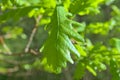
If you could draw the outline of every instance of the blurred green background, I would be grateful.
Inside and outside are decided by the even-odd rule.
[[[82,27],[75,27],[75,30],[79,33],[83,35],[85,39],[85,43],[81,46],[83,47],[78,47],[78,51],[82,54],[80,60],[73,64],[68,63],[68,67],[64,69],[63,70],[60,74],[51,73],[51,71],[43,67],[41,59],[42,59],[42,53],[38,51],[44,43],[48,36],[48,32],[44,29],[46,26],[50,21],[50,17],[52,14],[56,4],[56,0],[0,0],[0,80],[120,80],[120,4],[120,0],[81,0],[81,1],[80,5],[78,5],[79,12],[73,19],[81,23]],[[62,0],[66,9],[76,14],[75,11],[76,8],[70,6],[71,3],[74,3],[75,0]],[[25,50],[28,43],[29,45],[31,34],[34,34],[35,32],[35,34],[27,52],[25,52]],[[34,32],[35,28],[37,30]]]

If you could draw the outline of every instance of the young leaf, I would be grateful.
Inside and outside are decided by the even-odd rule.
[[[81,55],[82,56],[86,57],[87,55],[87,53],[83,50],[81,46],[76,44],[75,46]]]
[[[93,68],[91,66],[87,65],[86,67],[89,72],[90,72],[95,76],[97,76],[97,74]]]
[[[76,14],[80,13],[78,14],[83,15],[90,13],[89,12],[95,11],[94,12],[96,11],[96,14],[99,10],[98,9],[98,5],[104,1],[105,0],[73,0],[75,1],[71,2],[70,8],[69,8],[71,12],[71,13]]]
[[[30,6],[28,7],[19,8],[15,9],[12,9],[6,12],[3,12],[2,16],[1,14],[0,17],[0,22],[8,20],[12,18],[13,19],[17,20],[18,19],[22,17],[27,15],[29,12],[35,8],[40,8],[40,6]],[[12,16],[13,17],[11,17],[11,16]]]
[[[118,38],[113,38],[109,41],[112,43],[109,43],[113,46],[120,52],[120,39]]]

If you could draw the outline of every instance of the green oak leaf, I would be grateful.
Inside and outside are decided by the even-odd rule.
[[[47,28],[49,32],[49,36],[48,38],[41,49],[41,52],[43,52],[44,56],[47,60],[47,64],[50,66],[52,66],[52,67],[56,72],[58,69],[59,68],[66,67],[67,61],[68,61],[73,64],[74,62],[72,58],[70,53],[71,53],[78,58],[80,57],[80,54],[76,49],[72,43],[70,39],[71,38],[73,38],[78,41],[84,41],[83,37],[75,31],[73,29],[73,25],[78,25],[79,27],[79,23],[71,20],[66,17],[70,14],[69,13],[65,11],[64,7],[61,5],[57,5],[55,9],[52,18],[51,16],[51,21],[49,25],[48,24]]]

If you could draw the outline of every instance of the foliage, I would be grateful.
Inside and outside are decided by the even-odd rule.
[[[41,70],[45,75],[44,71],[52,73],[64,73],[71,76],[74,80],[82,80],[87,77],[85,75],[90,75],[94,76],[95,80],[104,80],[99,76],[102,76],[101,72],[105,71],[110,72],[108,76],[110,79],[105,80],[119,80],[120,78],[120,40],[119,33],[120,35],[120,11],[119,0],[0,0],[0,66],[0,74],[7,75],[10,73],[14,76],[14,73],[20,75],[20,73],[25,73],[25,71],[37,71]],[[70,73],[65,73],[68,71],[62,71],[65,69],[70,69]],[[60,75],[56,80],[59,80]],[[3,75],[0,79],[5,77]],[[47,80],[44,77],[43,80]],[[72,65],[72,69],[71,66],[69,66]],[[112,77],[109,76],[112,75]],[[94,79],[89,79],[92,80]]]

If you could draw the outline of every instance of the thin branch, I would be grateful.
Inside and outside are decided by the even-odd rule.
[[[6,52],[0,52],[0,54],[4,54],[6,56],[20,56],[18,57],[24,56],[25,52],[23,51],[21,52],[9,54]],[[31,49],[27,52],[35,56],[37,56],[41,53],[40,52],[33,49]]]
[[[65,79],[68,80],[73,80],[69,71],[69,70],[68,66],[63,72],[65,76]]]
[[[7,69],[7,73],[11,73],[15,72],[19,70],[19,68],[20,67],[16,66],[12,68],[9,68]]]
[[[13,56],[18,57],[19,57],[19,59],[23,57],[24,57],[25,54],[24,53],[26,52],[22,53],[18,53],[20,54],[16,53],[15,55],[15,53],[11,55],[4,54],[4,56],[3,54],[4,58],[0,58],[0,61],[10,64],[16,65],[19,66],[17,65],[21,66],[20,65],[34,62],[36,59],[36,58],[40,58],[41,56],[35,55],[33,52],[32,54],[34,54],[34,56],[36,56],[36,57],[31,59],[25,60],[27,59],[20,61],[22,60],[18,61],[20,60],[16,60],[6,59],[9,55],[10,56],[13,57],[11,56],[15,57]],[[37,53],[39,52],[34,52]],[[26,55],[27,55],[27,54],[26,53]],[[23,54],[24,54],[24,55],[23,55]],[[5,57],[6,57],[6,58],[5,58]]]
[[[6,63],[15,65],[19,65],[19,62],[17,61],[4,59],[0,59],[1,63],[2,61]]]
[[[5,50],[6,50],[9,55],[13,54],[12,53],[11,51],[5,42],[3,37],[1,35],[0,38],[0,42]]]
[[[31,34],[28,42],[25,49],[25,53],[26,53],[30,50],[29,49],[34,37],[38,27],[39,22],[42,16],[40,14],[36,20],[36,22]]]
[[[5,70],[4,71],[0,71],[0,74],[6,74],[6,72],[9,76],[11,72],[12,73],[15,72],[19,70],[19,68],[20,67],[16,66],[12,68],[5,68]]]
[[[33,40],[33,38],[37,30],[37,27],[34,27],[31,34],[28,42],[25,49],[26,54],[29,50],[31,44]]]

